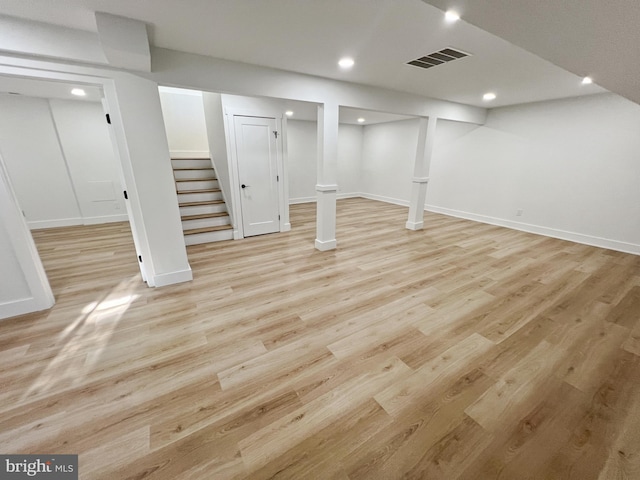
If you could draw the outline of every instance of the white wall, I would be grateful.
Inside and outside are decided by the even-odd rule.
[[[416,152],[418,129],[418,119],[400,121],[364,126],[362,165],[362,191],[372,198],[384,201],[408,205],[410,195],[414,161]]]
[[[143,257],[143,267],[149,286],[161,286],[192,280],[192,272],[188,261],[177,200],[168,144],[157,83],[130,74],[118,74],[114,80],[114,92],[110,88],[104,89],[108,100],[118,98],[110,106],[114,115],[112,123],[122,162],[123,171],[129,194],[129,203],[138,251]]]
[[[49,308],[54,302],[54,297],[49,285],[41,262],[37,254],[36,248],[12,187],[1,154],[0,157],[0,221],[0,297],[0,319]]]
[[[121,192],[121,183],[101,104],[77,101],[53,100],[3,94],[0,98],[0,150],[3,154],[6,166],[21,207],[32,229],[127,220]]]
[[[175,89],[160,88],[160,97],[169,148],[172,158],[209,158],[209,148],[203,103],[202,93],[198,91]]]
[[[32,228],[39,228],[78,224],[82,223],[81,214],[65,162],[47,99],[43,99],[10,95],[0,95],[0,149],[13,186],[24,214]]]
[[[640,106],[612,94],[599,95],[501,108],[491,110],[486,124],[481,127],[439,120],[426,203],[430,210],[590,244],[636,253],[640,253],[640,190],[637,185],[640,178],[638,155],[640,148]],[[363,166],[364,191],[373,198],[380,197],[408,205],[411,178],[417,138],[417,124],[407,121],[365,127]]]
[[[83,224],[103,223],[111,221],[127,221],[122,190],[122,181],[120,177],[102,106],[100,103],[59,100],[49,100],[55,124],[82,217]]]
[[[298,203],[316,201],[317,143],[317,122],[288,120],[288,152],[289,186],[290,203]],[[345,197],[357,195],[361,190],[360,173],[362,153],[363,126],[340,124],[338,136],[338,169],[337,173],[338,191],[338,197]]]

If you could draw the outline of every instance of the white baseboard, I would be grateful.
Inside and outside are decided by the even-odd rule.
[[[293,198],[289,199],[289,204],[316,203],[317,199],[316,195],[311,197],[303,197]],[[364,197],[365,194],[358,192],[352,192],[350,193],[338,193],[336,196],[337,199],[341,199],[356,198]]]
[[[184,150],[171,150],[170,153],[171,158],[182,159],[206,159],[210,158],[210,151]]]
[[[633,254],[640,255],[640,245],[634,244],[598,237],[546,227],[518,222],[482,215],[431,205],[426,205],[425,208],[428,211],[480,222],[514,229],[522,231],[579,243]]]
[[[335,240],[323,241],[316,239],[315,242],[315,248],[320,251],[327,251],[332,250],[337,248],[337,241]]]
[[[93,225],[105,223],[126,222],[130,221],[127,214],[119,214],[117,215],[112,215],[92,217],[87,217],[83,218],[83,225]]]
[[[424,225],[424,222],[413,222],[407,221],[405,225],[406,228],[415,231],[423,229]]]
[[[44,305],[35,298],[31,297],[3,303],[0,304],[0,320],[25,314],[45,310],[53,306],[53,302],[49,305]]]
[[[342,199],[357,198],[361,198],[363,194],[359,192],[353,192],[351,193],[338,193],[336,196],[337,199]]]
[[[187,282],[193,280],[193,276],[191,268],[185,270],[173,272],[162,274],[158,274],[154,276],[154,287],[160,287],[180,283]]]
[[[62,227],[82,225],[84,220],[80,217],[76,217],[74,218],[69,218],[49,220],[31,221],[26,222],[31,230],[41,229]]]
[[[123,222],[127,222],[129,219],[127,214],[119,214],[117,215],[112,215],[81,218],[82,217],[75,218],[55,219],[51,220],[29,221],[28,225],[31,230],[42,229],[65,227],[83,225],[93,225],[105,223]]]
[[[359,196],[368,199],[375,200],[402,206],[409,207],[409,201],[407,200],[396,199],[394,198],[378,195],[366,193],[360,193]]]
[[[289,200],[289,204],[295,204],[310,203],[314,203],[318,200],[317,199],[314,195],[314,197],[308,197],[290,198]]]
[[[287,222],[286,222],[283,227],[282,232],[286,232],[291,231],[291,223]]]

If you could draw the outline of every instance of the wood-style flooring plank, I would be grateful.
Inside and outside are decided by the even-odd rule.
[[[33,235],[57,301],[53,309],[0,321],[0,450],[4,453],[40,453],[79,454],[81,479],[195,480],[208,479],[504,479],[640,479],[640,257],[426,212],[424,230],[405,230],[407,208],[363,199],[347,199],[337,202],[337,250],[322,253],[314,249],[316,204],[291,205],[291,232],[187,247],[194,281],[151,290],[141,281],[129,226],[121,223],[33,231]]]

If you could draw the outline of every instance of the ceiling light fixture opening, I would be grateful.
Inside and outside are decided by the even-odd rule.
[[[491,92],[490,92],[483,95],[483,100],[486,101],[491,101],[496,99],[496,94]]]
[[[86,96],[86,91],[80,88],[73,88],[70,93],[76,96]]]
[[[584,85],[588,85],[593,83],[593,80],[589,77],[587,76],[583,78],[581,83]]]
[[[353,59],[349,57],[346,57],[339,60],[338,65],[343,69],[348,69],[354,66],[355,63]]]
[[[293,111],[289,110],[285,112],[285,115],[289,117],[291,117],[294,113]]]
[[[460,16],[456,11],[452,10],[448,10],[445,14],[445,20],[450,23],[456,22],[456,21],[460,20]]]
[[[365,118],[361,117],[360,116],[357,120],[358,123],[363,123],[367,120]]]

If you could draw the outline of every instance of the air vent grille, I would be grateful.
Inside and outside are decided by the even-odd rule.
[[[451,48],[448,48],[432,53],[411,61],[406,64],[426,69],[454,61],[462,58],[470,56],[470,54]]]

